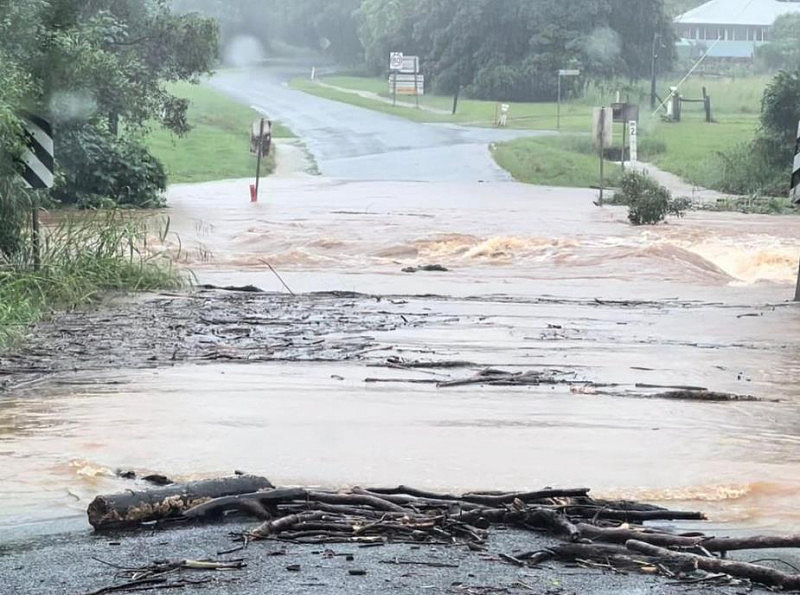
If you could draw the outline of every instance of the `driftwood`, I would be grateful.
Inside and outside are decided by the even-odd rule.
[[[704,519],[702,512],[670,510],[633,501],[593,499],[586,488],[566,489],[546,489],[530,492],[477,492],[460,495],[427,491],[401,485],[397,487],[330,491],[299,488],[264,488],[202,501],[183,511],[183,520],[214,519],[232,511],[248,514],[262,521],[259,526],[238,536],[244,545],[257,540],[277,540],[300,544],[350,543],[366,548],[391,543],[462,545],[475,552],[485,552],[492,527],[504,526],[542,533],[561,539],[561,543],[531,553],[499,555],[500,560],[515,566],[532,566],[549,559],[616,571],[640,571],[689,582],[709,580],[709,572],[714,580],[740,578],[782,589],[800,589],[800,574],[791,574],[757,564],[730,561],[714,553],[743,549],[800,547],[800,535],[777,537],[720,538],[699,533],[682,535],[645,527],[649,520]],[[156,509],[164,505],[164,490],[154,500]],[[158,574],[144,577],[144,581],[161,578]],[[130,520],[137,515],[128,513],[123,518]],[[130,582],[129,586],[138,587],[146,584]],[[266,482],[263,478],[238,478]],[[130,499],[130,493],[116,498]]]
[[[97,530],[120,528],[163,519],[178,517],[185,511],[212,499],[260,490],[274,487],[266,478],[254,476],[236,476],[227,478],[201,481],[144,491],[129,491],[122,494],[97,496],[90,504],[87,511],[89,523]]]
[[[631,540],[626,543],[627,550],[660,558],[665,563],[684,565],[689,564],[708,572],[721,573],[734,577],[748,579],[762,584],[789,590],[800,590],[800,574],[791,574],[764,566],[756,564],[726,560],[694,554],[677,552],[635,540]]]

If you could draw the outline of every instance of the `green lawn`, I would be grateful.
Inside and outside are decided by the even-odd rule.
[[[681,88],[684,98],[701,98],[703,86],[712,98],[713,123],[705,123],[702,104],[684,104],[682,123],[665,123],[649,109],[649,83],[644,81],[632,84],[625,82],[590,88],[581,99],[564,103],[561,107],[561,131],[575,133],[590,133],[592,106],[612,103],[618,90],[622,96],[640,104],[640,158],[698,185],[713,188],[724,174],[720,154],[752,139],[758,125],[761,98],[770,76],[730,77],[696,76],[686,81]],[[519,180],[540,184],[574,186],[596,185],[599,181],[598,163],[587,140],[578,142],[558,137],[537,137],[500,144],[493,150],[497,161]],[[453,98],[448,96],[426,95],[421,100],[421,105],[448,112],[439,113],[402,106],[394,107],[381,101],[324,87],[305,79],[296,79],[291,86],[312,94],[395,115],[419,122],[447,122],[486,126],[495,125],[499,102],[461,99],[456,116],[450,114]],[[551,102],[535,103],[510,103],[509,124],[511,128],[538,130],[555,130],[557,105]],[[332,75],[322,80],[328,84],[356,91],[366,91],[389,98],[388,82],[383,78]],[[659,92],[678,81],[663,81],[659,82]],[[618,125],[615,125],[615,146],[620,143]]]
[[[255,173],[256,161],[249,151],[249,133],[252,122],[258,117],[257,113],[248,107],[238,103],[224,94],[206,86],[180,83],[170,89],[173,93],[190,101],[188,119],[193,128],[189,134],[180,139],[165,129],[153,130],[146,139],[153,154],[163,162],[167,171],[170,183],[198,182],[251,176]],[[279,124],[273,124],[273,136],[277,138],[292,136],[289,130]],[[274,150],[261,168],[266,175],[274,170]]]
[[[521,139],[493,146],[492,152],[495,160],[517,180],[526,183],[551,186],[578,187],[600,186],[600,170],[599,155],[593,151],[589,137],[566,137],[537,137]],[[607,161],[604,165],[606,186],[612,186],[618,183],[621,174],[620,166]]]

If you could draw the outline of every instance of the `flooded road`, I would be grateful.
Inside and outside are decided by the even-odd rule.
[[[738,528],[800,530],[796,496],[800,483],[800,310],[790,303],[800,250],[800,218],[693,212],[666,225],[633,229],[619,207],[595,208],[593,191],[533,187],[510,182],[491,160],[487,145],[497,133],[420,125],[299,94],[266,77],[254,80],[245,94],[243,73],[222,74],[214,84],[253,103],[262,103],[303,137],[326,178],[292,173],[263,181],[261,202],[249,203],[248,180],[171,187],[169,197],[172,235],[166,248],[204,284],[256,286],[277,293],[337,292],[323,316],[332,330],[323,334],[296,315],[282,336],[306,346],[357,343],[349,355],[308,358],[310,352],[248,348],[244,356],[227,342],[251,334],[227,319],[225,332],[162,318],[169,308],[155,305],[139,313],[159,321],[129,334],[121,323],[116,343],[100,344],[58,319],[50,327],[53,345],[38,344],[26,357],[62,361],[49,375],[0,393],[0,537],[43,530],[57,520],[82,529],[87,502],[97,494],[133,486],[113,475],[116,469],[151,470],[181,479],[247,470],[283,484],[412,484],[431,489],[515,489],[588,486],[597,494],[682,503]],[[536,386],[439,386],[437,382],[468,379],[487,367],[513,372],[536,372],[557,380]],[[681,385],[756,397],[763,401],[710,403],[652,399],[653,388]],[[220,357],[162,358],[173,332],[177,349],[187,341],[211,347]],[[399,367],[391,361],[464,362],[456,369]],[[336,325],[354,314],[381,315],[380,325]],[[80,357],[107,351],[103,365],[87,366]],[[267,298],[257,316],[282,318]],[[99,327],[115,327],[113,312],[91,322]],[[447,270],[407,273],[404,269],[435,264]],[[299,311],[316,298],[302,295],[293,307]],[[398,134],[379,133],[389,122]]]
[[[294,292],[354,290],[366,295],[341,297],[354,311],[379,312],[398,325],[343,329],[341,336],[368,336],[372,348],[353,361],[166,364],[169,368],[62,372],[54,380],[16,389],[0,401],[1,531],[16,532],[33,522],[62,517],[79,519],[94,494],[131,487],[112,473],[119,468],[157,471],[178,478],[203,477],[239,469],[268,475],[275,482],[333,485],[405,483],[446,490],[588,485],[600,494],[676,502],[709,511],[715,520],[768,529],[800,528],[794,500],[800,484],[800,393],[800,310],[787,303],[800,246],[800,219],[702,213],[646,230],[628,226],[622,209],[594,207],[591,192],[502,184],[343,182],[300,176],[268,180],[260,204],[246,202],[247,181],[173,187],[170,195],[172,224],[182,241],[170,247],[204,283],[257,285],[268,291],[287,293],[266,263],[270,263]],[[486,367],[553,374],[565,382],[531,387],[464,386],[444,389],[431,382],[464,379]],[[636,385],[690,385],[778,402],[700,403],[642,398],[653,392]],[[394,369],[385,365],[391,356],[412,360],[468,362],[463,369]],[[401,269],[426,264],[441,264],[449,271],[405,273]],[[429,323],[406,325],[400,321],[433,314]]]

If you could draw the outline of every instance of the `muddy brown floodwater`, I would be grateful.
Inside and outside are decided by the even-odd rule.
[[[171,188],[171,252],[205,284],[253,284],[273,293],[236,296],[210,291],[187,297],[156,295],[97,313],[65,316],[40,327],[29,347],[0,362],[7,372],[28,368],[29,378],[9,384],[0,399],[0,534],[40,530],[41,522],[81,518],[91,496],[130,485],[112,475],[116,468],[158,471],[176,478],[204,477],[239,469],[267,475],[274,483],[357,484],[410,484],[445,490],[587,485],[600,495],[624,496],[703,509],[731,529],[800,530],[796,497],[800,482],[800,310],[788,301],[800,251],[800,218],[695,212],[660,227],[632,228],[621,208],[595,208],[589,191],[539,188],[509,183],[465,184],[334,181],[297,175],[267,180],[259,204],[248,203],[248,180]],[[523,387],[470,385],[443,388],[434,382],[468,378],[485,367],[539,373],[557,382]],[[709,403],[644,398],[654,392],[640,385],[687,385],[760,398],[764,401]],[[389,361],[465,361],[456,368],[398,368]],[[447,272],[402,273],[405,267],[442,264]],[[271,264],[299,297],[291,298],[266,264]]]

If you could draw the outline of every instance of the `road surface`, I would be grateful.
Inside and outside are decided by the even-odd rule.
[[[546,131],[501,130],[489,128],[469,128],[457,125],[416,123],[402,118],[318,97],[288,88],[287,81],[302,73],[298,71],[265,67],[221,71],[211,79],[211,85],[242,102],[251,105],[291,128],[296,135],[303,139],[323,175],[334,178],[356,180],[417,181],[511,181],[510,176],[495,163],[488,149],[490,143],[526,136],[552,134]]]

